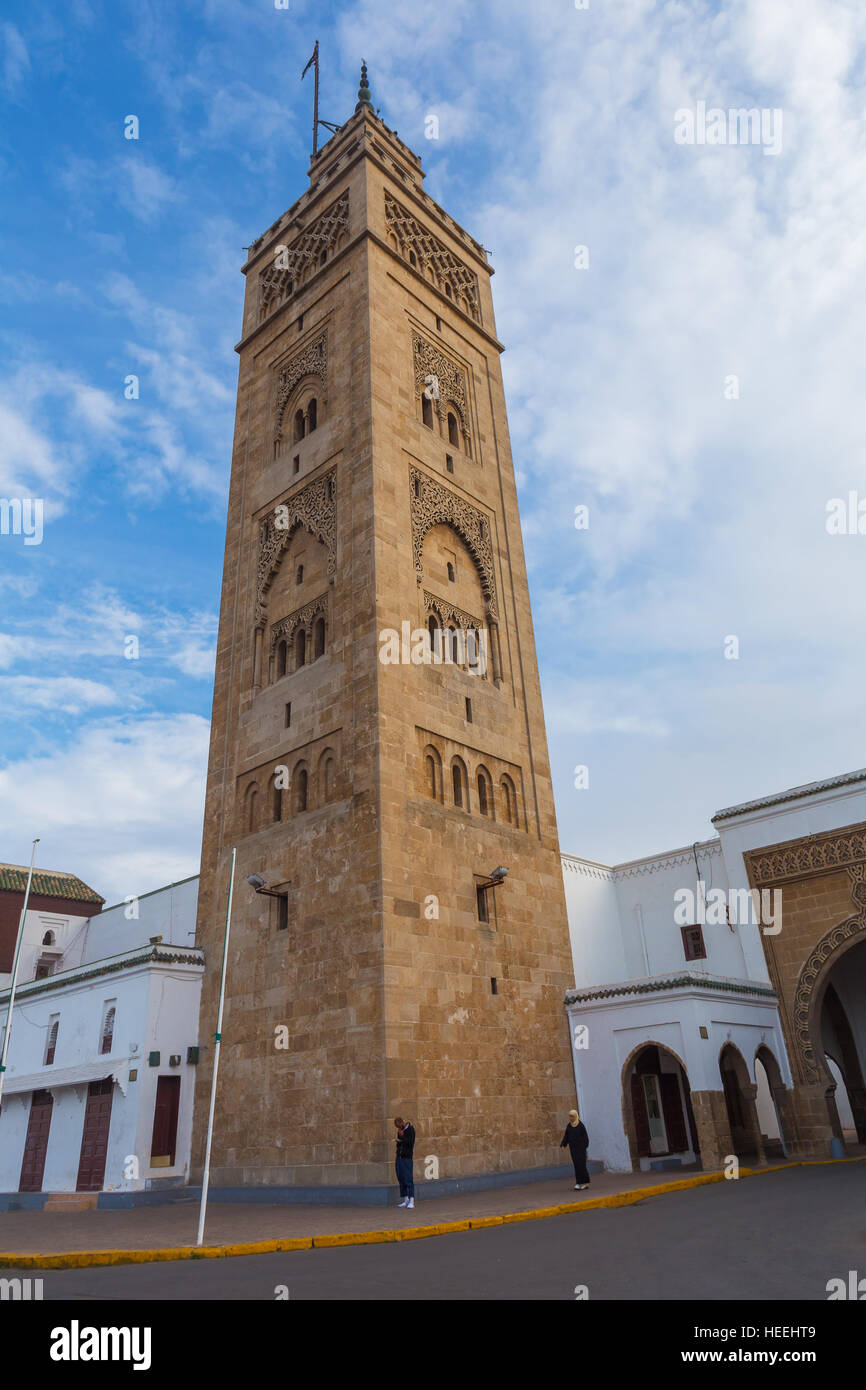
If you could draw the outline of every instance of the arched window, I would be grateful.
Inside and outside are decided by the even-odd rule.
[[[453,299],[453,292],[450,283],[446,282],[445,287],[445,293],[449,299]]]
[[[296,814],[307,811],[308,799],[308,774],[306,768],[301,767],[296,769],[293,779],[294,801],[294,810]]]
[[[447,570],[448,580],[451,582],[456,582],[456,576],[454,564],[449,560],[447,563]]]
[[[307,411],[307,433],[311,433],[317,429],[317,400],[315,397],[310,400]]]
[[[448,412],[447,421],[449,442],[458,448],[460,443],[460,438],[457,418],[453,412]]]
[[[431,399],[424,393],[422,393],[422,423],[432,430],[434,428],[433,415],[433,408]]]
[[[306,633],[303,627],[297,630],[294,643],[295,653],[295,670],[299,669],[304,666],[306,659]]]
[[[285,640],[281,640],[277,645],[276,660],[276,675],[278,679],[286,675],[287,667],[287,644]]]
[[[478,797],[478,806],[480,814],[486,817],[491,816],[493,811],[491,782],[486,770],[482,768],[478,770],[476,781]]]
[[[257,821],[257,789],[254,785],[249,788],[247,795],[246,812],[246,828],[248,833],[252,833],[256,829]]]
[[[516,794],[513,783],[509,777],[503,776],[501,783],[501,787],[503,798],[506,823],[513,825],[518,825]]]
[[[296,573],[296,584],[299,585],[303,582],[304,576],[304,568],[303,564],[299,564],[297,568]]]
[[[42,946],[53,946],[55,943],[55,939],[53,931],[48,930],[44,935],[42,941]]]
[[[442,797],[442,771],[441,760],[438,752],[433,746],[427,746],[424,757],[424,791],[432,800],[441,801]]]
[[[59,1029],[59,1018],[55,1018],[50,1024],[47,1039],[46,1052],[44,1065],[51,1065],[54,1063]]]
[[[320,784],[322,800],[326,802],[330,801],[334,795],[335,777],[335,762],[331,754],[326,754],[320,765],[319,784]]]
[[[468,811],[469,807],[468,787],[465,768],[460,758],[455,758],[452,763],[452,788],[454,805]]]
[[[112,1005],[106,1012],[103,1024],[100,1051],[101,1055],[110,1054],[113,1043],[113,1035],[116,1010]]]
[[[277,823],[282,820],[283,800],[283,792],[282,788],[275,785],[273,791],[273,799],[272,812],[273,822]]]
[[[314,626],[313,637],[314,648],[313,659],[316,660],[324,654],[325,650],[326,627],[324,618],[320,617],[316,621]]]
[[[436,659],[441,659],[442,641],[440,624],[435,614],[431,613],[427,623],[429,633],[431,653]]]
[[[305,418],[303,410],[298,409],[294,418],[294,424],[293,441],[297,442],[303,439],[305,434]]]

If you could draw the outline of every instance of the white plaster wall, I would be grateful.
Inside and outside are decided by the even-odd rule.
[[[575,978],[575,984],[579,987],[626,978],[628,974],[619,917],[615,886],[609,869],[562,855],[563,875]]]
[[[129,904],[123,903],[112,906],[91,919],[86,934],[83,959],[87,962],[100,960],[148,943],[152,936],[162,936],[163,943],[186,947],[194,946],[198,888],[198,875],[140,897]]]

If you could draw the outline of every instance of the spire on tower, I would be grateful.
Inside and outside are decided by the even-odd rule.
[[[362,59],[360,84],[358,94],[358,102],[355,109],[356,115],[364,106],[372,110],[371,95],[368,80],[366,64]]]

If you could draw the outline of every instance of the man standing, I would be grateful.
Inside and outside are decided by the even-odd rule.
[[[402,1117],[396,1117],[394,1123],[397,1130],[396,1145],[396,1174],[400,1189],[401,1200],[398,1205],[410,1209],[414,1209],[413,1159],[415,1136],[415,1129],[410,1121],[404,1121]]]

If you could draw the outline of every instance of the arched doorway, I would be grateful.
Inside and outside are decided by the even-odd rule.
[[[791,1112],[791,1093],[785,1086],[778,1061],[765,1043],[756,1050],[754,1067],[757,1090],[756,1107],[765,1156],[769,1159],[787,1158],[789,1140],[793,1132],[793,1122]]]
[[[863,1080],[866,1069],[866,941],[861,940],[840,954],[815,993],[811,1022],[816,1054],[824,1063],[824,1073],[828,1081],[828,1107],[834,1132],[838,1138],[866,1144],[866,1085]],[[854,1133],[849,1129],[846,1135],[841,1115],[849,1109]],[[839,1075],[835,1077],[827,1062],[828,1056],[835,1062]],[[837,1082],[842,1079],[845,1095]]]
[[[720,1053],[719,1064],[733,1151],[736,1156],[763,1159],[763,1153],[755,1103],[758,1087],[752,1081],[745,1061],[738,1049],[732,1043],[727,1043]]]
[[[857,1143],[856,1127],[843,1073],[837,1061],[831,1054],[827,1053],[824,1058],[836,1086],[834,1098],[842,1132],[843,1141],[851,1143]]]
[[[687,1074],[678,1057],[661,1044],[645,1043],[630,1055],[623,1069],[623,1109],[625,1126],[634,1169],[646,1170],[658,1166],[677,1166],[698,1161],[699,1147]]]

